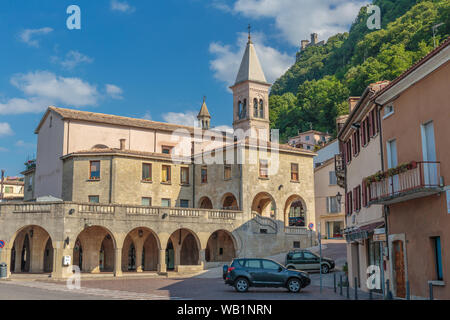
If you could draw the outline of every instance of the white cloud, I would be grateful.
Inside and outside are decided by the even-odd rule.
[[[123,99],[122,94],[123,94],[123,90],[119,87],[115,85],[111,84],[106,84],[105,88],[108,95],[114,99]]]
[[[169,123],[182,125],[189,126],[194,126],[198,127],[197,112],[193,111],[188,111],[184,113],[167,112],[169,113],[162,115],[162,117],[165,121]]]
[[[234,129],[231,127],[227,125],[222,125],[220,126],[219,126],[211,128],[212,131],[227,132],[231,134],[235,133],[234,132]]]
[[[143,119],[148,120],[152,120],[152,117],[150,111],[146,111],[146,112],[142,118]]]
[[[21,32],[19,36],[20,40],[30,46],[37,47],[39,47],[39,40],[33,38],[37,36],[45,35],[53,31],[53,29],[48,27],[43,27],[45,28],[35,29],[27,29]]]
[[[12,84],[21,90],[26,94],[30,96],[35,96],[49,99],[61,103],[74,106],[93,105],[97,104],[99,97],[96,87],[78,78],[67,78],[59,76],[47,71],[38,71],[25,74],[18,74],[13,76],[11,80]]]
[[[276,27],[281,33],[282,37],[292,45],[298,46],[303,39],[310,40],[310,34],[314,32],[319,34],[320,39],[326,39],[330,36],[336,33],[347,31],[349,26],[354,20],[361,6],[368,4],[372,1],[366,0],[263,0],[237,0],[231,5],[226,4],[226,1],[215,1],[222,4],[222,7],[216,4],[215,7],[226,11],[230,11],[226,8],[232,8],[232,12],[251,19],[257,19],[266,18],[273,19]]]
[[[131,13],[135,11],[135,7],[132,6],[125,1],[113,0],[111,0],[111,10],[116,11],[118,11],[126,13]]]
[[[22,140],[18,140],[15,144],[15,146],[22,148],[34,148],[37,146],[35,145],[37,144],[33,143],[26,142]]]
[[[38,113],[44,110],[50,105],[59,105],[79,107],[84,106],[96,106],[102,97],[98,92],[96,86],[89,83],[78,78],[67,78],[59,76],[47,71],[38,71],[25,74],[17,74],[13,76],[9,82],[23,92],[25,96],[24,98],[12,98],[8,100],[0,101],[0,114],[19,114],[29,112]]]
[[[52,62],[56,63],[62,66],[64,69],[71,70],[83,63],[92,63],[93,59],[77,51],[71,50],[66,55],[64,59],[57,57],[52,57]]]
[[[9,124],[4,122],[5,123],[0,123],[0,137],[3,136],[12,135],[13,133],[13,132]]]
[[[210,63],[210,67],[214,72],[214,77],[219,80],[225,82],[228,86],[234,83],[244,52],[247,41],[247,33],[239,33],[236,46],[224,45],[217,42],[210,43],[209,52],[216,56]],[[256,51],[265,75],[268,82],[272,83],[288,69],[294,62],[295,58],[290,55],[281,52],[269,46],[265,46],[265,36],[261,33],[254,33],[252,36],[252,42],[254,43]]]

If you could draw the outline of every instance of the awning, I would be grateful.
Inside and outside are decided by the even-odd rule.
[[[356,241],[357,240],[361,240],[369,238],[369,235],[376,229],[380,227],[384,226],[384,222],[380,221],[381,222],[377,222],[357,227],[353,227],[345,228],[344,230],[344,234],[347,241],[348,242]]]

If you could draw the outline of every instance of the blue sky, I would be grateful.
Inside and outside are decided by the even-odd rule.
[[[227,88],[234,80],[246,41],[247,24],[252,24],[253,39],[267,79],[272,82],[293,63],[300,40],[309,38],[310,32],[318,32],[320,40],[338,32],[347,31],[358,11],[367,1],[351,0],[154,0],[1,0],[0,8],[0,168],[4,168],[9,176],[18,175],[24,168],[23,163],[36,153],[36,137],[34,130],[48,105],[75,108],[83,110],[192,125],[192,118],[200,108],[202,97],[206,95],[213,126],[232,125],[232,95]],[[81,30],[69,30],[66,26],[67,6],[77,4],[81,10]]]

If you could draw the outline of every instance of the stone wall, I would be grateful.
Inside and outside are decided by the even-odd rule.
[[[305,228],[285,228],[283,224],[267,218],[255,217],[248,213],[239,211],[190,209],[115,205],[101,205],[71,202],[51,203],[19,203],[0,204],[0,239],[6,240],[6,246],[1,252],[0,261],[11,264],[11,252],[16,241],[16,253],[20,251],[18,240],[23,239],[24,231],[31,238],[32,264],[34,259],[34,266],[29,272],[42,272],[44,263],[41,258],[46,243],[50,238],[53,249],[53,260],[52,277],[63,278],[71,275],[71,266],[62,266],[63,256],[71,256],[74,264],[74,248],[78,237],[84,241],[84,271],[93,272],[100,272],[98,265],[100,244],[106,235],[113,241],[109,252],[105,257],[115,275],[120,277],[123,267],[123,250],[126,237],[135,234],[137,230],[143,230],[145,234],[153,233],[159,254],[157,268],[159,272],[166,272],[166,249],[170,239],[175,248],[175,270],[184,269],[179,260],[181,248],[177,245],[178,233],[183,234],[183,239],[189,234],[194,237],[198,250],[198,268],[205,268],[205,251],[212,234],[221,229],[231,237],[234,247],[236,257],[264,257],[284,252],[293,248],[295,240],[303,247],[308,247],[311,242]],[[87,232],[92,236],[79,237]],[[261,233],[261,229],[266,229],[270,232]],[[92,228],[97,228],[95,232],[91,232]],[[40,244],[33,247],[33,243]],[[37,252],[32,250],[42,250]]]

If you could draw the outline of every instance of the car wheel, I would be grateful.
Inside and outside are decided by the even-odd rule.
[[[322,274],[327,274],[329,271],[329,266],[327,264],[323,264],[321,268],[322,270]]]
[[[249,283],[247,279],[243,278],[238,278],[235,283],[235,285],[234,285],[237,292],[244,292],[248,291],[249,285]]]
[[[298,293],[300,291],[301,287],[301,281],[299,279],[293,278],[288,281],[287,286],[288,290],[293,293]]]

